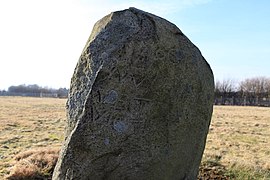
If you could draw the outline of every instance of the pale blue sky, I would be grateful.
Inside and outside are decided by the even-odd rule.
[[[270,25],[269,21],[270,17],[270,1],[266,0],[175,0],[168,1],[124,0],[117,0],[115,1],[103,0],[96,1],[90,0],[0,0],[0,21],[1,25],[0,32],[0,89],[7,89],[10,85],[29,84],[37,84],[54,88],[65,87],[69,87],[70,79],[76,64],[87,39],[91,32],[94,22],[113,11],[124,9],[130,7],[136,7],[165,18],[178,26],[183,32],[201,51],[203,55],[210,64],[214,72],[215,78],[221,80],[228,78],[238,81],[246,78],[258,76],[265,76],[270,77]]]

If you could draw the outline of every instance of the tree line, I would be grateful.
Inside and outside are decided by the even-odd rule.
[[[214,104],[219,105],[245,105],[266,106],[270,106],[270,77],[254,77],[252,78],[248,78],[238,82],[232,79],[217,80],[215,83],[215,100]],[[52,97],[67,98],[69,90],[65,88],[54,89],[46,87],[42,87],[36,84],[28,85],[23,84],[16,86],[10,86],[7,91],[4,90],[0,91],[0,96],[23,96],[46,97]]]
[[[266,106],[270,106],[270,78],[266,77],[252,77],[254,78],[249,78],[245,79],[238,83],[235,81],[231,79],[226,79],[222,81],[217,80],[215,84],[215,104],[219,104],[226,105],[224,104],[235,105],[251,105]]]
[[[14,86],[10,86],[7,91],[4,90],[0,91],[0,95],[3,96],[23,96],[42,97],[51,97],[66,98],[68,95],[68,89],[64,88],[55,89],[46,87],[42,87],[36,84],[31,85],[27,85],[23,84],[22,85]]]

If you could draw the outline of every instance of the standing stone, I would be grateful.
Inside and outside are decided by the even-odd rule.
[[[187,37],[173,24],[166,20],[149,13],[134,8],[130,8],[125,10],[111,13],[96,23],[79,60],[72,78],[69,96],[67,104],[68,118],[65,141],[61,151],[59,159],[54,172],[53,179],[70,179],[79,180],[90,179],[97,180],[102,179],[123,180],[167,180],[196,179],[205,144],[212,113],[213,95],[214,88],[213,75],[209,65],[203,57],[197,47],[191,43]]]

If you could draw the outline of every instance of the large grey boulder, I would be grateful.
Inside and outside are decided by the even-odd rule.
[[[214,88],[213,75],[209,65],[203,57],[197,47],[173,24],[157,16],[134,8],[111,13],[96,23],[79,60],[72,78],[69,96],[67,104],[68,118],[65,143],[62,148],[59,159],[54,172],[53,179],[90,179],[97,180],[101,179],[130,180],[159,180],[196,179],[205,144],[212,113],[213,95]]]

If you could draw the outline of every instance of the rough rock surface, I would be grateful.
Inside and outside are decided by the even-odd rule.
[[[65,142],[62,148],[59,159],[54,172],[53,179],[97,179],[157,180],[196,179],[212,114],[212,109],[214,85],[212,71],[196,46],[192,44],[186,36],[173,24],[159,17],[134,8],[111,13],[96,23],[79,60],[72,78],[69,96],[67,104],[68,114],[68,119]]]

